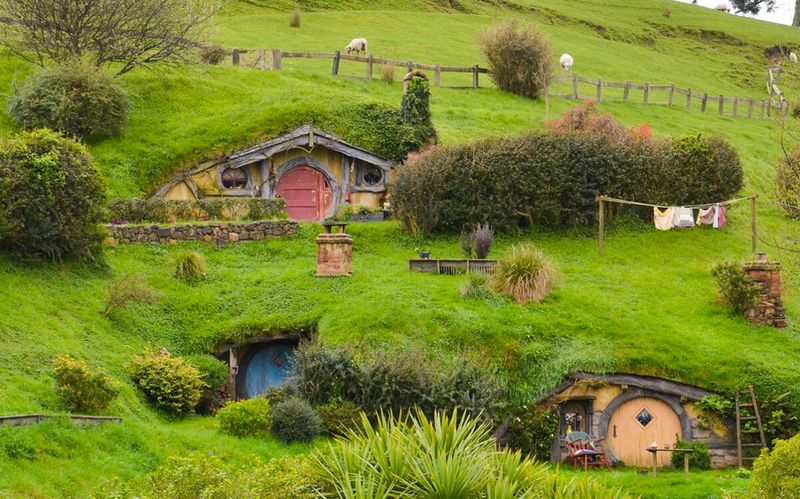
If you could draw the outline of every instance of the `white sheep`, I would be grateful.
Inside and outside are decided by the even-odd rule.
[[[716,6],[715,9],[716,10],[723,12],[730,12],[730,10],[729,6],[725,3],[721,3]]]
[[[351,41],[346,47],[345,49],[348,54],[352,52],[359,54],[366,54],[368,46],[366,38],[356,38]]]
[[[790,52],[789,56],[788,57],[789,61],[793,64],[798,64],[798,57],[794,52]]]
[[[571,71],[574,64],[574,60],[572,56],[566,53],[563,53],[560,58],[560,63],[563,70],[567,71]]]

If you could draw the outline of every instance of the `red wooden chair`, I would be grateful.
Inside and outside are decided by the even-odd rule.
[[[571,432],[565,439],[565,443],[569,454],[568,458],[576,469],[580,464],[586,471],[590,467],[605,467],[610,471],[611,467],[606,456],[606,452],[603,447],[603,439],[592,439],[586,432]]]

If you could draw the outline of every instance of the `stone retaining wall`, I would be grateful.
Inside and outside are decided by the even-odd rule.
[[[289,236],[297,234],[298,226],[296,222],[288,221],[254,221],[250,222],[228,223],[229,222],[180,225],[176,226],[142,225],[111,225],[107,226],[109,233],[108,243],[113,245],[120,243],[174,243],[182,241],[195,241],[214,242],[218,244],[225,244],[233,242],[253,240],[259,240],[269,237]]]

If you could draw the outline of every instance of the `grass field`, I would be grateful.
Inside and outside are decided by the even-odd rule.
[[[149,347],[166,347],[178,354],[208,351],[227,335],[257,331],[274,332],[314,323],[323,340],[366,347],[423,348],[432,356],[474,356],[509,372],[515,401],[527,401],[577,370],[634,372],[662,376],[729,393],[739,384],[750,383],[773,390],[786,389],[799,401],[797,365],[800,343],[795,318],[800,310],[798,259],[795,253],[766,246],[765,241],[789,246],[797,236],[797,225],[783,216],[773,203],[774,163],[779,156],[779,127],[772,121],[737,119],[642,104],[604,103],[600,106],[630,125],[650,123],[657,135],[712,133],[726,137],[740,152],[746,173],[744,194],[759,194],[760,247],[784,263],[784,294],[791,327],[781,331],[754,327],[717,306],[710,267],[718,261],[750,257],[749,212],[745,206],[733,208],[728,229],[658,232],[646,225],[622,223],[612,227],[601,259],[592,231],[534,231],[500,238],[492,255],[499,256],[523,239],[541,246],[558,263],[563,279],[556,293],[540,305],[520,307],[503,298],[467,302],[457,294],[464,277],[408,274],[405,263],[417,247],[431,247],[434,256],[459,256],[456,237],[413,238],[394,222],[353,225],[355,274],[351,279],[313,279],[316,225],[304,225],[298,237],[223,247],[186,244],[207,256],[210,280],[191,287],[173,278],[169,260],[179,247],[125,246],[107,250],[108,268],[26,263],[0,254],[0,414],[64,411],[55,394],[50,363],[52,356],[69,352],[107,370],[124,384],[121,395],[106,412],[126,418],[122,426],[81,430],[51,424],[25,430],[38,445],[34,460],[0,458],[0,497],[90,496],[112,478],[139,483],[169,455],[211,451],[236,464],[309,449],[250,439],[240,441],[219,435],[211,418],[195,417],[176,422],[150,411],[127,377],[131,357]],[[574,54],[580,75],[611,80],[668,83],[716,93],[763,96],[764,48],[779,43],[799,43],[798,31],[668,1],[519,1],[499,8],[492,2],[465,1],[448,10],[432,0],[363,2],[359,0],[301,3],[303,27],[291,30],[287,21],[295,3],[279,2],[231,2],[216,19],[210,38],[229,47],[333,51],[357,36],[367,36],[373,53],[387,57],[459,65],[479,63],[478,32],[495,21],[511,16],[540,25],[552,38],[556,51]],[[139,195],[182,167],[274,133],[349,102],[380,102],[399,105],[402,85],[330,77],[328,63],[286,60],[284,72],[263,72],[225,66],[135,72],[122,79],[135,98],[128,129],[122,136],[90,145],[112,197]],[[489,89],[467,90],[433,89],[433,118],[442,142],[451,143],[489,135],[512,134],[543,126],[545,105]],[[598,477],[646,497],[713,497],[723,490],[741,491],[748,482],[728,472],[693,474],[690,480],[668,473],[655,480],[628,470]],[[102,317],[110,278],[142,273],[160,296],[157,305],[133,307]],[[0,58],[0,85],[21,80],[32,68],[4,54]],[[570,108],[575,101],[551,99],[552,116]],[[1,112],[0,133],[13,132],[13,120]],[[788,77],[783,90],[793,97],[799,87]],[[345,73],[360,73],[364,66],[344,65]],[[669,19],[662,15],[667,4],[674,9]]]

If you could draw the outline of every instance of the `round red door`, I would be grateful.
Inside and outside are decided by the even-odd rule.
[[[292,220],[313,221],[324,218],[332,202],[332,188],[327,178],[318,170],[305,166],[301,166],[292,169],[281,177],[276,188],[276,195],[285,200],[287,213]]]

